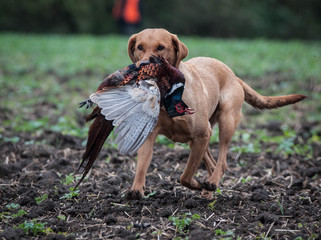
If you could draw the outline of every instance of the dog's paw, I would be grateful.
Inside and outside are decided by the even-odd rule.
[[[207,181],[203,181],[205,182],[198,181],[201,186],[201,189],[204,190],[211,191],[215,191],[217,187],[216,186],[214,183],[210,183]]]
[[[142,198],[142,194],[137,190],[129,190],[126,195],[126,199],[129,200],[140,200]]]
[[[213,198],[213,191],[208,191],[203,189],[201,193],[201,198],[209,200],[212,200]]]

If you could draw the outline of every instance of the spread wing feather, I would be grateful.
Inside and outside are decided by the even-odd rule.
[[[133,114],[129,116],[127,120],[122,122],[116,129],[115,132],[117,135],[115,142],[118,143],[118,147],[121,154],[125,154],[127,153],[130,155],[136,152],[138,149],[144,142],[150,133],[154,128],[158,120],[142,112],[138,114]]]
[[[141,81],[139,85],[126,85],[121,87],[108,89],[105,91],[100,91],[91,95],[89,98],[101,108],[101,112],[105,117],[106,120],[113,121],[113,126],[116,126],[115,134],[117,134],[116,141],[118,144],[118,149],[121,154],[128,155],[126,154],[133,155],[144,142],[154,128],[157,122],[160,109],[160,93],[155,81],[149,80]]]

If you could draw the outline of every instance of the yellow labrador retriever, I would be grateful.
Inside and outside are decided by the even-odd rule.
[[[181,61],[188,55],[188,49],[176,36],[163,29],[146,29],[130,37],[128,44],[128,53],[132,61],[138,64],[142,61],[147,61],[151,55],[161,55],[184,74],[186,82],[183,98],[187,105],[195,109],[195,114],[170,119],[164,110],[161,111],[159,120],[154,130],[139,150],[137,168],[134,182],[128,194],[128,198],[135,199],[142,197],[147,171],[153,155],[153,146],[157,135],[162,134],[175,142],[189,143],[190,153],[186,167],[180,179],[182,185],[194,190],[204,190],[203,195],[210,198],[220,181],[227,167],[226,159],[228,147],[236,127],[242,115],[241,110],[244,101],[258,109],[272,109],[301,101],[305,96],[296,94],[276,97],[263,96],[254,91],[251,87],[236,76],[230,68],[223,63],[213,58],[201,57],[193,58],[185,62]],[[217,122],[219,127],[219,155],[217,164],[209,150],[209,142],[213,127]],[[202,182],[197,180],[193,177],[203,159],[208,172],[207,181]]]

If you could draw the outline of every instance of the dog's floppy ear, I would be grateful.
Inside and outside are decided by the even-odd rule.
[[[137,34],[132,35],[129,39],[128,44],[128,54],[133,63],[137,62],[137,58],[136,58],[134,53],[135,51],[135,46],[136,42]]]
[[[183,42],[181,42],[175,34],[171,34],[172,38],[173,45],[176,52],[176,59],[174,65],[174,67],[178,68],[180,61],[185,58],[188,54],[188,49]]]

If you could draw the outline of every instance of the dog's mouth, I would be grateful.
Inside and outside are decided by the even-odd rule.
[[[194,114],[195,113],[195,109],[191,108],[186,108],[185,110],[185,114]]]
[[[181,102],[175,105],[176,112],[183,115],[186,114],[193,114],[195,113],[195,109],[183,106],[183,105]]]

